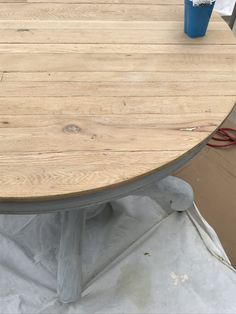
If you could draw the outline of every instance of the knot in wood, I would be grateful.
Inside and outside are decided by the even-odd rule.
[[[78,134],[80,131],[80,127],[74,124],[68,124],[70,125],[66,125],[63,129],[63,132],[69,134]]]

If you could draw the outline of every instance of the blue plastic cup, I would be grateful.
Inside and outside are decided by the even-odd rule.
[[[184,31],[188,36],[192,38],[201,37],[205,36],[205,35],[208,25],[214,6],[215,2],[211,4],[205,4],[197,6],[193,6],[193,2],[189,0],[185,0],[185,14],[184,27]]]

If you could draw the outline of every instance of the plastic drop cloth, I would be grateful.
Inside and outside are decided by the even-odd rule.
[[[220,14],[224,16],[229,16],[231,15],[236,1],[234,0],[216,0],[215,6],[214,9],[216,11]]]
[[[0,314],[30,313],[58,314],[101,313],[209,313],[236,313],[236,276],[214,231],[201,216],[193,202],[191,189],[184,181],[169,176],[140,194],[128,196],[112,202],[86,222],[83,253],[84,288],[82,300],[72,304],[63,304],[59,302],[56,293],[57,258],[60,234],[60,213],[25,216],[0,215]],[[185,212],[180,213],[172,210],[187,209]]]

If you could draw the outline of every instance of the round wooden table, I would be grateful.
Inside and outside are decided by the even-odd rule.
[[[62,227],[61,256],[71,255],[65,245],[79,223],[84,221],[82,210],[72,214],[69,210],[103,203],[127,194],[164,177],[176,170],[194,156],[205,144],[209,137],[228,115],[236,100],[236,39],[224,21],[214,14],[206,37],[192,40],[183,33],[183,0],[92,0],[54,1],[34,0],[28,1],[20,0],[13,4],[2,0],[0,7],[0,213],[41,213],[65,210]],[[67,261],[59,265],[59,273],[63,273]],[[64,296],[65,301],[73,300],[73,296]],[[80,293],[81,286],[77,288],[76,296]]]

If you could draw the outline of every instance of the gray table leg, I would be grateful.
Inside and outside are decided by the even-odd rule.
[[[85,210],[78,210],[66,211],[61,213],[61,235],[59,251],[58,262],[57,287],[57,291],[61,302],[66,303],[73,302],[79,299],[81,295],[82,289],[82,267],[81,250],[82,244],[83,234],[85,223]]]

